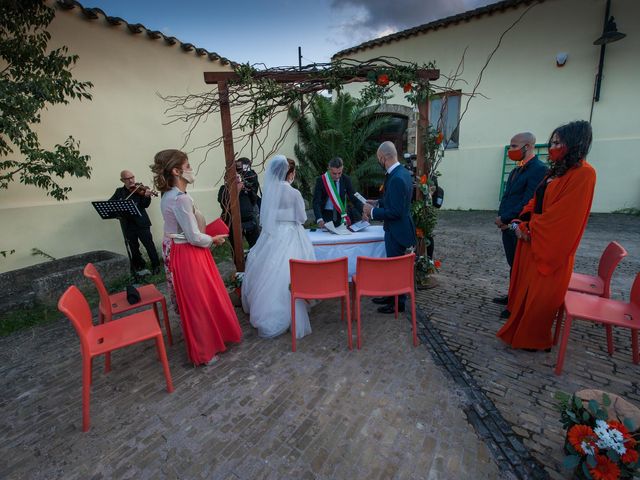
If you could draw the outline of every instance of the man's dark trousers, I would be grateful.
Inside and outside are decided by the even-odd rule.
[[[517,244],[517,238],[512,229],[506,229],[502,231],[502,240],[507,261],[511,269],[512,268],[516,250]]]
[[[138,228],[129,226],[123,230],[131,253],[131,262],[134,270],[137,271],[145,268],[145,263],[140,250],[138,240],[142,243],[148,253],[152,269],[158,269],[160,266],[160,262],[149,227],[143,228]]]

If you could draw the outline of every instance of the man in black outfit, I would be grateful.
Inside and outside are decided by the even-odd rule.
[[[139,242],[143,244],[150,259],[152,272],[157,274],[161,264],[153,240],[150,228],[152,224],[145,209],[150,206],[152,191],[136,184],[135,177],[132,172],[125,170],[120,173],[120,179],[124,185],[116,190],[109,201],[124,200],[128,198],[136,204],[142,216],[126,215],[120,219],[125,239],[131,254],[131,270],[140,275],[148,273],[145,262],[140,251]]]
[[[521,132],[512,138],[507,153],[509,158],[516,163],[516,167],[510,172],[499,207],[498,216],[495,221],[496,226],[501,229],[503,246],[508,264],[512,268],[517,244],[517,239],[514,232],[508,225],[517,218],[524,207],[533,196],[537,187],[543,179],[547,172],[547,166],[535,155],[535,136],[529,132]],[[505,305],[508,303],[508,297],[495,297],[492,302]],[[507,319],[510,312],[504,309],[500,316]]]
[[[317,223],[320,228],[324,227],[325,222],[333,221],[335,226],[339,226],[349,213],[350,220],[354,222],[360,219],[363,206],[361,202],[355,197],[355,193],[350,179],[347,175],[343,174],[343,160],[339,157],[335,157],[328,163],[328,171],[317,179],[314,190],[313,201],[313,208]],[[351,200],[353,208],[348,210],[347,203],[347,199]]]
[[[237,172],[236,177],[239,199],[239,206],[241,218],[242,230],[242,234],[246,239],[250,247],[254,246],[259,236],[259,228],[255,213],[255,209],[257,201],[257,196],[253,189],[247,187],[243,181],[241,174]],[[225,183],[220,188],[218,194],[217,199],[222,211],[221,219],[229,226],[230,233],[229,242],[233,249],[233,230],[231,226],[232,221],[230,207],[230,200],[228,190]]]
[[[241,175],[244,186],[255,194],[257,207],[259,208],[261,204],[261,191],[258,176],[256,172],[251,167],[252,164],[250,159],[246,157],[240,157],[236,162],[236,171]]]

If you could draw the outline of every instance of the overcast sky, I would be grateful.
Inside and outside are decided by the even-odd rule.
[[[85,7],[99,7],[108,15],[121,17],[130,23],[140,23],[153,30],[159,30],[184,42],[193,44],[241,63],[265,63],[268,67],[298,65],[298,46],[302,47],[303,64],[326,62],[338,51],[372,39],[495,2],[496,0],[272,0],[95,0],[80,0]]]

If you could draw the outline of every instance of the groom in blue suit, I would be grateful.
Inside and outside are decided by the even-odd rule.
[[[410,212],[413,184],[411,175],[398,161],[395,145],[389,141],[381,143],[377,151],[378,164],[386,171],[383,189],[383,197],[375,208],[369,203],[364,205],[363,210],[364,216],[373,220],[382,220],[385,233],[385,248],[387,257],[403,256],[408,248],[416,245],[415,227]],[[394,297],[380,297],[373,299],[374,303],[383,304],[377,309],[381,313],[395,313]],[[398,302],[399,311],[404,311],[405,295],[400,295]]]

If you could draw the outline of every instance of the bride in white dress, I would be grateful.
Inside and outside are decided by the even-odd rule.
[[[272,158],[267,167],[260,213],[261,233],[256,244],[249,252],[241,290],[243,310],[250,315],[250,323],[258,329],[259,337],[275,337],[287,331],[291,324],[291,300],[289,287],[290,281],[289,259],[315,260],[313,247],[302,225],[307,219],[303,198],[299,191],[291,186],[295,173],[295,163],[280,154]],[[311,332],[308,314],[308,304],[303,300],[296,300],[296,337],[300,339]]]

